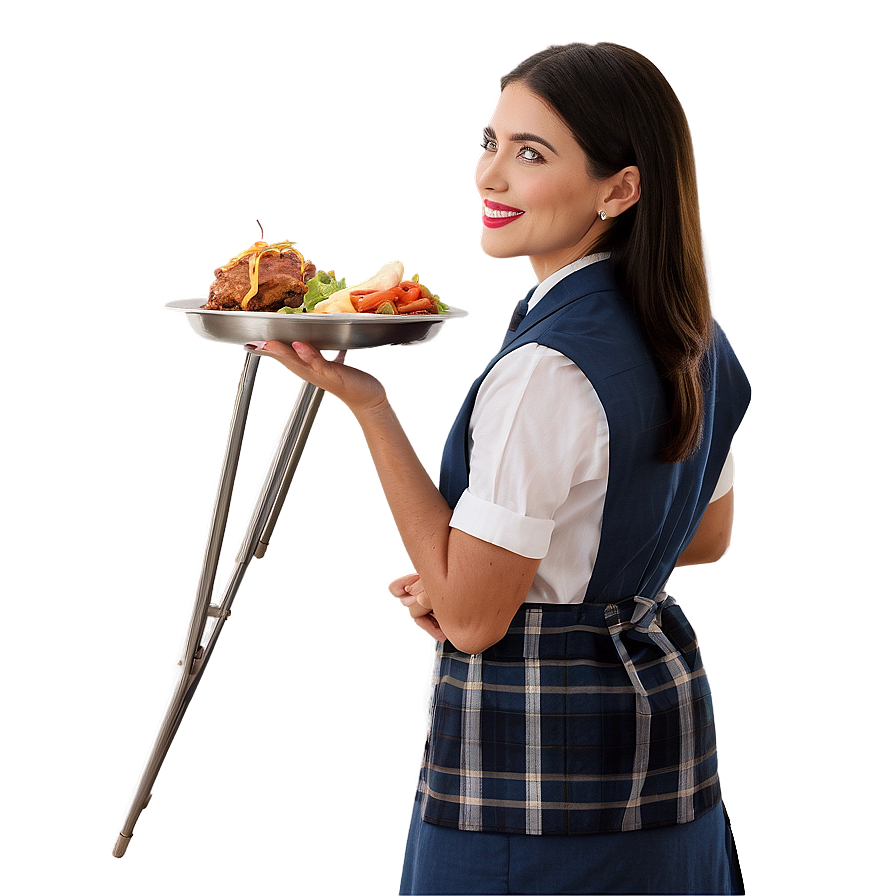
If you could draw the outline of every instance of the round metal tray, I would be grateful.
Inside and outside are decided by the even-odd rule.
[[[357,349],[392,344],[406,344],[420,342],[433,338],[446,320],[468,316],[466,311],[454,307],[444,314],[432,315],[333,314],[283,314],[272,312],[218,311],[201,309],[207,299],[186,299],[166,303],[165,308],[185,313],[191,326],[199,335],[211,340],[237,344],[273,340],[289,343],[296,341],[306,342],[321,350]]]

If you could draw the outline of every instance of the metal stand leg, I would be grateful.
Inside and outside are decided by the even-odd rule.
[[[151,790],[217,641],[247,567],[253,556],[263,556],[289,488],[323,395],[322,390],[308,383],[304,385],[285,428],[262,489],[222,600],[218,605],[212,605],[211,600],[230,504],[236,472],[259,356],[248,353],[239,385],[214,510],[204,562],[182,661],[183,671],[163,720],[124,824],[113,851],[115,858],[124,856],[140,814],[152,798]]]

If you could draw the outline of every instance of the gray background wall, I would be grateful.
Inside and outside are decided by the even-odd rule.
[[[684,104],[693,131],[715,312],[752,378],[755,402],[735,442],[737,519],[733,546],[720,564],[675,572],[670,588],[696,625],[715,694],[723,787],[752,893],[841,892],[874,886],[884,834],[875,820],[889,782],[882,771],[888,616],[889,346],[891,329],[892,137],[884,122],[884,78],[893,79],[877,3],[545,3],[421,5],[158,3],[150,8],[89,1],[15,8],[8,16],[2,65],[5,119],[3,205],[5,386],[3,459],[3,785],[0,877],[17,893],[61,892],[76,883],[96,894],[154,894],[173,888],[223,893],[396,892],[425,728],[432,646],[386,591],[386,583],[409,568],[355,423],[339,403],[326,398],[268,555],[251,567],[209,669],[165,764],[125,859],[110,854],[167,698],[192,606],[243,351],[199,339],[164,303],[206,293],[214,269],[258,238],[258,218],[269,241],[289,239],[317,265],[357,282],[395,257],[468,316],[425,346],[357,352],[348,360],[382,378],[415,446],[434,476],[456,406],[499,342],[513,303],[534,282],[527,260],[494,261],[479,251],[479,203],[471,176],[502,73],[549,43],[608,40],[635,47],[660,66]],[[298,381],[271,361],[262,361],[221,570],[227,572]],[[374,673],[388,685],[377,704],[359,697],[358,681]],[[346,795],[360,789],[377,812],[352,818]],[[376,774],[356,778],[356,753],[366,754]],[[342,882],[321,887],[321,872]]]

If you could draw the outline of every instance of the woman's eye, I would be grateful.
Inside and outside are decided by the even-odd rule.
[[[541,154],[536,150],[529,146],[525,146],[520,149],[518,156],[523,160],[532,162],[541,160],[542,158]]]
[[[490,152],[494,152],[498,149],[495,141],[484,137],[482,141],[481,145],[483,149]]]

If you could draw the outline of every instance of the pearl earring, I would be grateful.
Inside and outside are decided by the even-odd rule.
[[[602,221],[604,221],[608,218],[606,211],[602,210],[599,211],[599,216]]]

